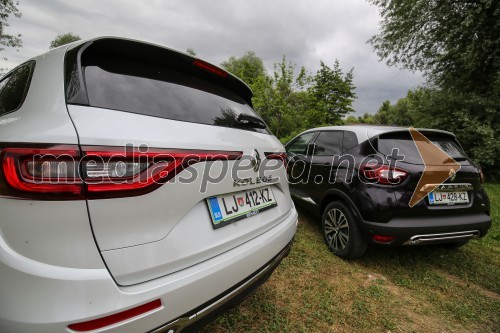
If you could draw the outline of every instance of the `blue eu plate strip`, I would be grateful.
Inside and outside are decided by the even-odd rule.
[[[211,198],[210,197],[209,202],[210,206],[213,217],[214,222],[216,223],[222,220],[223,218],[217,198],[213,198],[215,197]]]

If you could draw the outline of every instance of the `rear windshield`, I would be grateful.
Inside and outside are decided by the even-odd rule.
[[[394,148],[398,148],[399,150],[398,154],[404,156],[403,162],[415,164],[423,164],[422,160],[415,144],[409,131],[402,132],[390,133],[380,135],[377,141],[378,151],[386,156],[390,156]],[[429,132],[431,133],[423,133],[430,141],[451,157],[457,161],[462,161],[466,159],[466,155],[454,137],[444,134]]]
[[[245,114],[260,118],[246,101],[232,91],[199,77],[162,65],[124,57],[111,57],[102,55],[98,57],[86,58],[83,69],[89,102],[91,106],[110,109],[175,120],[243,129],[269,134],[268,129],[254,128],[250,125],[243,125],[236,121],[239,114]]]

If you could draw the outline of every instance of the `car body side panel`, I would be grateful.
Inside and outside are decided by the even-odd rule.
[[[148,282],[126,287],[117,287],[106,269],[72,269],[41,264],[17,255],[0,238],[0,271],[2,275],[0,290],[3,299],[10,299],[9,303],[0,302],[0,332],[5,333],[33,332],[48,333],[67,331],[67,325],[77,322],[81,322],[113,314],[156,299],[162,299],[163,308],[159,311],[123,322],[106,330],[106,332],[145,332],[160,326],[182,315],[217,296],[246,278],[264,265],[287,245],[295,234],[297,217],[297,212],[293,208],[291,213],[283,222],[262,235],[216,257],[172,274]]]
[[[20,255],[38,262],[56,266],[87,269],[104,268],[104,264],[95,244],[88,218],[85,202],[79,201],[48,201],[22,200],[6,198],[0,198],[0,236],[9,246],[14,251]]]
[[[54,201],[22,200],[10,198],[0,198],[0,237],[20,256],[45,264],[66,267],[91,269],[105,267],[95,245],[89,222],[85,200],[60,202]],[[23,105],[17,111],[0,116],[0,143],[5,147],[19,143],[27,145],[31,143],[62,144],[78,145],[77,134],[67,111],[64,94],[63,66],[65,46],[34,58],[35,66],[30,86]]]
[[[31,82],[26,98],[21,108],[17,111],[0,116],[0,142],[53,143],[78,144],[77,134],[66,109],[64,89],[64,73],[63,69],[64,57],[64,49],[57,49],[31,60],[36,62]]]

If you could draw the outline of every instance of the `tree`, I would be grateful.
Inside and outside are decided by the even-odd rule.
[[[255,83],[258,78],[266,75],[266,71],[262,59],[257,56],[254,51],[249,51],[239,58],[232,56],[221,64],[221,67],[231,73],[240,78],[246,83],[251,86]]]
[[[195,49],[189,48],[186,50],[186,54],[187,53],[192,56],[195,57],[197,56],[197,53],[193,50]]]
[[[51,49],[70,43],[76,41],[81,40],[81,37],[70,32],[71,33],[59,34],[50,44],[50,49]]]
[[[372,114],[366,113],[362,116],[358,116],[357,118],[354,116],[349,116],[343,120],[343,124],[347,124],[345,125],[352,124],[375,124],[374,116]]]
[[[313,84],[309,89],[316,102],[315,108],[317,113],[315,117],[319,117],[320,123],[327,125],[342,124],[342,118],[349,113],[354,112],[352,104],[356,96],[354,92],[353,77],[353,68],[344,75],[340,67],[338,60],[336,60],[332,69],[322,61],[320,63],[320,68],[312,79]]]
[[[321,62],[321,68],[314,77],[303,67],[296,71],[296,65],[283,56],[280,62],[275,63],[272,75],[268,75],[262,60],[254,52],[250,51],[239,58],[232,56],[221,64],[223,68],[241,78],[248,84],[254,93],[252,101],[254,108],[267,124],[271,130],[282,142],[286,142],[305,129],[341,122],[341,118],[347,113],[353,111],[352,102],[355,96],[352,81],[352,70],[344,75],[340,68],[340,64],[336,60],[333,70]],[[217,121],[225,122],[230,121],[232,115],[226,114]]]
[[[272,98],[271,116],[274,124],[274,133],[278,138],[287,136],[299,129],[303,126],[301,119],[304,118],[309,102],[309,97],[304,90],[304,86],[307,80],[306,78],[307,74],[303,66],[296,77],[295,72],[295,64],[287,60],[286,56],[283,56],[282,61],[274,64],[274,69],[273,78],[274,88]]]
[[[414,123],[413,116],[409,109],[409,102],[407,98],[401,98],[393,106],[388,100],[383,102],[377,113],[373,118],[374,122],[381,124],[391,125],[398,126],[410,126]]]
[[[6,33],[5,28],[9,26],[7,21],[12,14],[15,17],[20,18],[22,14],[17,7],[19,4],[19,2],[11,0],[0,0],[0,51],[2,51],[7,47],[19,48],[22,47],[22,35],[20,34],[15,35]],[[2,59],[7,60],[5,57]]]
[[[500,80],[500,2],[495,0],[431,1],[427,0],[370,0],[370,2],[380,7],[382,18],[380,33],[372,37],[370,41],[380,58],[386,60],[389,65],[398,65],[411,70],[420,70],[427,74],[430,80],[442,88],[456,88],[484,96],[494,94],[498,97]]]

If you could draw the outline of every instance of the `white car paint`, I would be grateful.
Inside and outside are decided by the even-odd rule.
[[[234,188],[230,175],[217,184],[209,184],[205,193],[199,191],[201,179],[192,184],[168,183],[147,194],[125,198],[57,201],[51,201],[0,196],[0,332],[69,332],[68,325],[114,314],[156,299],[162,299],[162,308],[102,329],[97,332],[139,332],[151,330],[173,320],[219,295],[260,269],[292,241],[297,225],[297,213],[290,198],[285,172],[283,167],[271,174],[281,180],[271,187],[278,203],[277,207],[218,229],[213,229],[205,200],[208,196],[259,187],[263,184]],[[264,152],[285,151],[275,136],[236,129],[176,121],[99,108],[66,104],[64,86],[64,56],[74,44],[56,49],[33,59],[36,63],[28,93],[22,107],[17,111],[0,116],[0,145],[32,143],[113,146],[146,144],[156,148],[236,150],[249,154],[256,148],[263,157]],[[201,172],[205,163],[198,163],[193,166]],[[255,176],[254,171],[247,171],[246,176]]]

